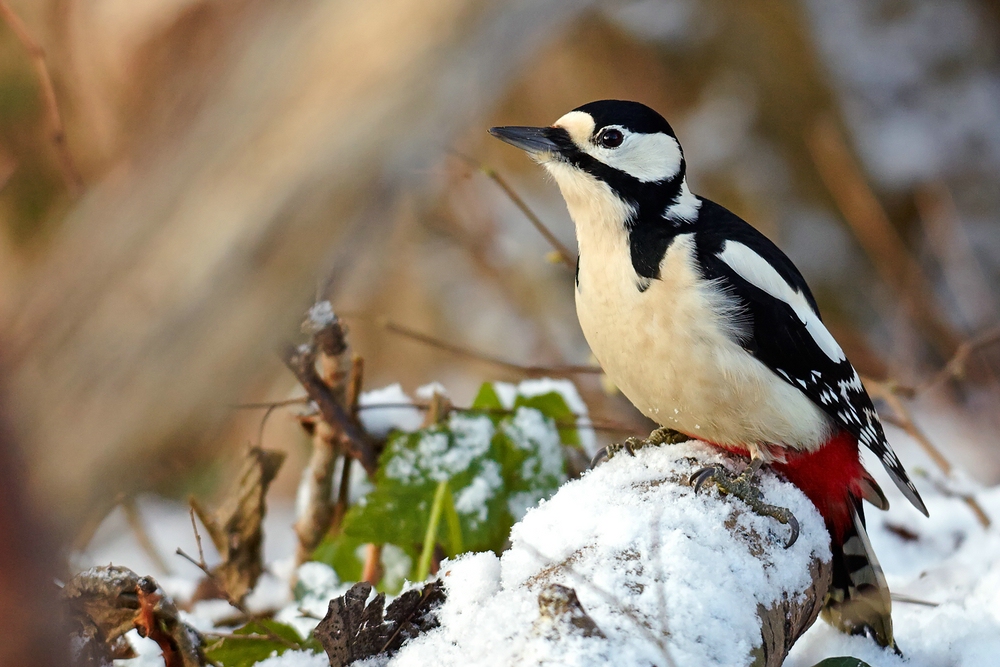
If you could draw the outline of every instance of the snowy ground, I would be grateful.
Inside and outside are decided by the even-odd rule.
[[[841,635],[820,621],[803,637],[786,662],[786,667],[810,667],[824,658],[849,654],[878,667],[909,665],[916,667],[979,667],[997,662],[1000,643],[1000,528],[983,529],[963,501],[945,494],[925,477],[915,479],[931,513],[929,520],[910,507],[884,475],[869,462],[893,505],[885,514],[869,508],[868,517],[870,537],[894,593],[936,605],[897,601],[893,607],[896,639],[905,656],[904,660],[881,650],[867,639]],[[138,545],[119,510],[107,518],[86,551],[75,555],[76,567],[114,563],[157,578],[166,591],[182,601],[190,595],[200,572],[172,553],[178,546],[193,554],[195,547],[186,506],[154,498],[140,500],[140,510],[155,544],[172,569],[170,575],[159,571]],[[325,612],[325,598],[342,592],[344,586],[321,571],[312,572],[317,596],[305,604],[293,603],[286,584],[294,546],[292,502],[271,501],[266,524],[265,551],[270,570],[249,600],[251,608],[285,608],[280,617],[288,621],[301,605]],[[933,466],[903,434],[890,429],[890,438],[910,471],[927,470],[934,477]],[[480,580],[508,582],[509,576],[493,556],[475,556],[458,562],[454,568],[478,569]],[[232,612],[223,601],[199,603],[187,619],[201,629],[211,628],[213,620]],[[287,653],[259,664],[269,667],[326,667],[324,655]],[[989,516],[1000,521],[1000,487],[975,490],[976,497]],[[162,664],[154,648],[136,638],[145,655],[125,667],[151,667]],[[622,538],[617,521],[593,523],[590,530],[607,530],[607,540]],[[466,600],[472,606],[498,603],[499,595]],[[531,529],[531,514],[515,530],[515,539]],[[524,613],[538,614],[536,605]],[[311,622],[299,619],[304,630]],[[666,661],[651,657],[656,665]]]

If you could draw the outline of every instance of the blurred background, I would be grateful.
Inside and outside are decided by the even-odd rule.
[[[216,490],[248,442],[290,452],[275,492],[291,497],[309,444],[295,420],[275,414],[260,434],[261,412],[233,409],[237,403],[286,399],[297,385],[276,354],[277,345],[296,338],[304,311],[318,298],[328,298],[350,325],[352,346],[366,361],[366,388],[399,382],[407,392],[436,379],[463,406],[483,380],[520,378],[515,370],[461,357],[392,333],[382,319],[513,362],[540,366],[591,363],[573,308],[571,271],[548,257],[551,247],[483,166],[493,168],[565,245],[575,249],[572,226],[556,188],[523,154],[489,138],[486,127],[503,124],[545,125],[579,104],[602,98],[635,99],[658,109],[673,125],[685,150],[693,190],[736,211],[782,246],[810,281],[830,327],[863,375],[896,385],[915,419],[949,459],[984,484],[1000,481],[997,324],[1000,320],[1000,3],[995,0],[621,0],[419,0],[270,2],[263,0],[4,0],[0,33],[0,364],[7,432],[1,460],[8,534],[70,543],[126,496],[149,492],[177,498]],[[593,416],[647,430],[651,427],[593,374],[575,380]]]

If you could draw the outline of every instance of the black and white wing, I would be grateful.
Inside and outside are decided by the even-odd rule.
[[[696,236],[698,259],[704,275],[737,300],[747,321],[748,334],[739,342],[751,354],[791,385],[803,392],[838,425],[877,455],[896,485],[916,508],[927,515],[926,507],[886,439],[881,422],[857,373],[821,320],[814,298],[798,270],[776,245],[726,208],[703,199]]]

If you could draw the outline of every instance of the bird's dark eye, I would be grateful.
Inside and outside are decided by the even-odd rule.
[[[608,148],[615,148],[621,145],[624,139],[624,136],[622,132],[616,129],[605,129],[600,132],[597,139],[598,143],[603,147]]]

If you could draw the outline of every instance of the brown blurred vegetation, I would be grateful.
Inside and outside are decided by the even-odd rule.
[[[274,351],[295,333],[302,314],[316,296],[329,297],[351,325],[352,345],[365,357],[368,388],[399,381],[407,390],[436,379],[464,398],[483,379],[515,379],[517,374],[393,336],[377,324],[380,316],[511,361],[535,364],[588,363],[589,355],[573,314],[570,272],[543,259],[549,248],[496,186],[452,151],[499,169],[565,244],[573,248],[572,228],[555,190],[523,156],[487,139],[485,127],[500,124],[545,124],[587,100],[613,97],[642,100],[672,120],[685,147],[696,191],[730,206],[786,248],[810,280],[833,330],[864,374],[918,386],[944,364],[962,341],[994,324],[1000,307],[998,201],[983,167],[943,171],[934,178],[889,182],[870,169],[855,125],[857,113],[816,34],[829,28],[807,18],[809,2],[697,0],[598,4],[581,1],[388,0],[372,3],[159,0],[154,2],[23,0],[9,3],[45,50],[72,156],[86,186],[75,198],[59,165],[32,62],[10,30],[0,30],[0,334],[5,354],[5,396],[27,472],[19,476],[30,501],[69,535],[106,510],[121,493],[181,493],[195,485],[214,487],[226,453],[256,441],[260,415],[231,409],[238,402],[285,398],[295,384]],[[941,382],[917,402],[956,430],[940,446],[988,482],[1000,477],[1000,459],[991,448],[997,417],[996,353],[987,347],[973,353],[971,383]],[[950,67],[996,74],[997,3],[963,3],[979,19],[977,41]],[[580,388],[595,415],[648,427],[621,397],[606,395],[595,377],[580,377]],[[296,423],[273,418],[264,432],[265,444],[306,456]],[[923,2],[885,2],[869,18],[877,35]],[[299,466],[286,465],[286,490]]]

